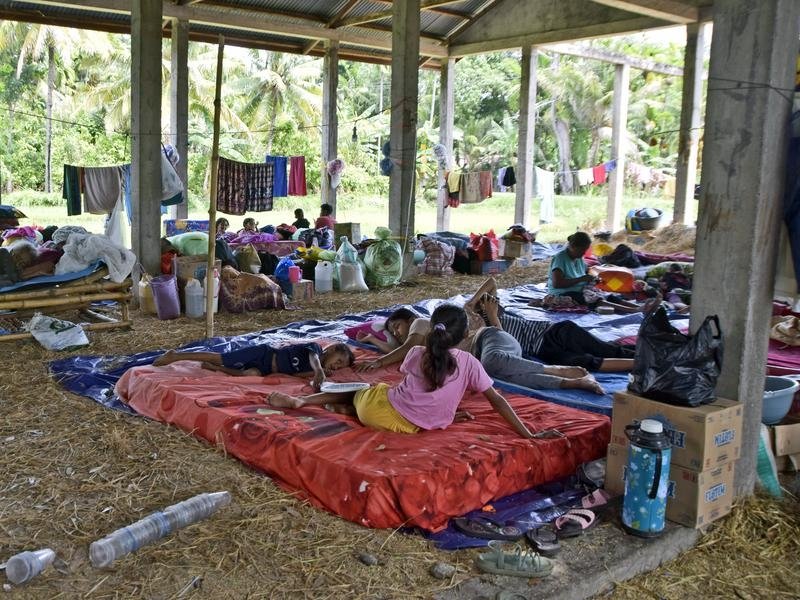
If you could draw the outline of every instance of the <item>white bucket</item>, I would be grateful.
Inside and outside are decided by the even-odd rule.
[[[315,289],[316,293],[325,293],[333,291],[333,264],[328,261],[319,261],[315,268]]]

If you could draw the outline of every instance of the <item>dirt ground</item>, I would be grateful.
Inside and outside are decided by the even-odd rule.
[[[192,436],[158,423],[108,410],[87,399],[63,391],[47,376],[47,362],[66,355],[49,352],[30,341],[3,344],[3,375],[0,379],[0,451],[4,456],[0,479],[0,561],[25,549],[52,547],[59,556],[54,566],[28,584],[12,589],[7,597],[25,599],[60,598],[427,598],[476,574],[471,564],[475,551],[447,553],[434,550],[423,538],[392,531],[366,529],[314,508],[283,491],[267,478]],[[791,570],[800,549],[800,517],[796,504],[761,500],[740,507],[719,527],[714,528],[688,556],[617,588],[614,598],[799,597],[800,588]],[[219,314],[215,334],[233,335],[312,318],[319,319],[433,297],[445,297],[477,289],[482,277],[456,276],[443,279],[421,277],[410,284],[371,293],[325,295],[295,310],[262,312],[238,316]],[[201,492],[229,490],[234,502],[213,517],[148,546],[103,570],[90,567],[87,547],[94,540],[153,511]],[[91,333],[92,346],[82,354],[126,354],[158,348],[170,348],[204,337],[204,322],[184,318],[166,322],[136,314],[134,331]],[[543,280],[547,264],[539,263],[527,268],[514,267],[497,279],[502,288]],[[441,580],[430,576],[429,567],[439,560],[456,566],[454,576]],[[367,566],[358,559],[364,552],[378,558],[378,565]]]

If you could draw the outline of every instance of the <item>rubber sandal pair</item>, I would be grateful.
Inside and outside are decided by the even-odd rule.
[[[548,559],[536,553],[517,545],[513,552],[504,552],[503,543],[494,539],[489,544],[489,551],[477,555],[474,562],[477,568],[484,573],[531,578],[539,578],[548,576],[553,571],[553,563]]]
[[[482,539],[512,541],[516,541],[522,538],[524,534],[522,530],[516,527],[502,525],[489,519],[483,518],[470,519],[470,518],[461,517],[453,519],[453,524],[456,529],[469,536]]]
[[[543,556],[548,557],[554,557],[560,550],[560,544],[557,536],[554,530],[549,526],[541,526],[526,532],[525,537],[533,549]]]
[[[604,489],[599,488],[581,499],[581,508],[588,509],[596,509],[605,506],[613,496]]]
[[[569,538],[581,536],[593,528],[597,525],[598,520],[594,512],[590,510],[578,508],[579,509],[572,509],[555,520],[555,532],[559,539]]]

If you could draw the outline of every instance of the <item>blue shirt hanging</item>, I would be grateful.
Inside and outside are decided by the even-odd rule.
[[[270,163],[274,165],[273,184],[273,197],[284,197],[288,196],[287,158],[286,156],[275,156],[267,155],[265,162]]]

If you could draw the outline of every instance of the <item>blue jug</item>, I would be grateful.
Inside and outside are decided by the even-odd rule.
[[[622,517],[623,528],[629,533],[642,537],[655,537],[661,534],[664,528],[671,454],[670,442],[663,430],[663,425],[658,421],[651,419],[643,419],[641,423],[627,426],[626,435],[630,441],[624,479],[625,483]]]

